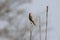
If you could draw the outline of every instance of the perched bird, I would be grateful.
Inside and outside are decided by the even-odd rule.
[[[30,12],[29,14],[29,20],[35,25],[36,25]]]

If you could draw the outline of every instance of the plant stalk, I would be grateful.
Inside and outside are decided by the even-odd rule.
[[[39,26],[40,36],[40,40],[41,40],[42,35],[41,34],[41,17],[39,15]]]
[[[45,40],[47,40],[47,35],[48,29],[47,31],[48,27],[48,6],[46,6],[46,31]]]

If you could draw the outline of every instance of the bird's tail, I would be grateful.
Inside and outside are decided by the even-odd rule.
[[[35,25],[36,25],[34,21],[31,22]]]

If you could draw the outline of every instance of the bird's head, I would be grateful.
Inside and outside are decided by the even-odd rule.
[[[30,16],[32,13],[29,13]]]

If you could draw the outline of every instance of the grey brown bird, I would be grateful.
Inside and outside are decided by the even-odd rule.
[[[36,25],[30,12],[29,14],[29,20],[35,25]]]

